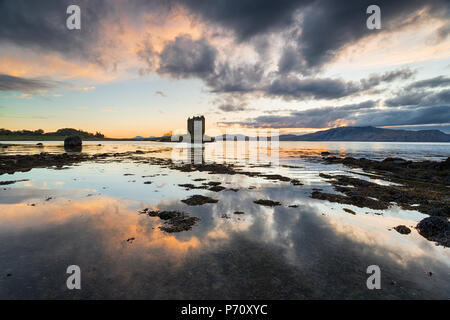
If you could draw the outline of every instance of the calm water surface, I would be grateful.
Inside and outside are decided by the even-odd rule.
[[[325,142],[280,142],[279,165],[260,167],[254,164],[270,162],[271,158],[260,154],[261,149],[241,143],[227,145],[207,144],[199,156],[202,161],[231,162],[243,165],[245,169],[297,178],[304,184],[300,186],[241,175],[223,175],[194,172],[187,173],[133,161],[95,163],[85,162],[59,170],[39,168],[26,172],[0,176],[0,181],[29,179],[0,188],[0,298],[13,299],[33,298],[142,299],[277,299],[340,298],[349,299],[450,298],[450,250],[426,240],[413,229],[409,235],[401,235],[391,228],[399,225],[414,226],[426,216],[416,211],[406,211],[394,206],[384,211],[368,209],[316,200],[309,197],[315,187],[327,192],[334,192],[331,185],[319,177],[320,172],[347,174],[367,179],[354,170],[338,165],[325,165],[320,162],[320,153],[325,151],[353,156],[380,159],[391,156],[413,159],[442,159],[450,156],[450,144]],[[121,152],[140,150],[163,150],[157,153],[145,153],[142,157],[162,157],[183,160],[192,156],[190,148],[173,148],[174,144],[142,142],[95,142],[87,142],[82,149],[88,153]],[[161,219],[138,214],[142,208],[183,211],[201,219],[190,231],[169,234],[160,230]],[[37,148],[29,141],[19,146],[11,147],[0,154],[48,152],[55,153],[64,152],[60,142],[44,142],[45,148]],[[177,185],[185,183],[200,185],[199,178],[220,182],[225,187],[239,189],[214,192],[206,190],[187,190]],[[82,289],[70,291],[66,287],[68,265],[79,265],[82,271]],[[368,290],[366,285],[368,265],[380,265],[382,290]],[[216,203],[190,207],[179,201],[195,194],[207,195],[220,201]],[[281,206],[270,208],[252,203],[258,199],[269,199],[281,202]],[[345,213],[344,207],[356,211],[356,215]],[[234,211],[243,211],[244,215],[235,215]]]

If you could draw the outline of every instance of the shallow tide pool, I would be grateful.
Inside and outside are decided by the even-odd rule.
[[[330,184],[319,176],[320,172],[343,174],[369,179],[341,165],[325,165],[320,162],[320,152],[326,151],[365,155],[377,147],[392,153],[391,146],[382,148],[378,146],[345,149],[341,144],[331,147],[308,144],[291,148],[281,145],[279,164],[268,166],[264,160],[251,164],[245,151],[239,156],[225,152],[219,156],[204,150],[199,157],[204,161],[232,160],[246,170],[281,175],[300,180],[304,185],[240,175],[210,174],[206,172],[183,172],[156,165],[130,160],[118,161],[84,162],[58,170],[39,168],[0,177],[1,181],[26,180],[0,187],[0,299],[42,298],[197,299],[347,299],[450,298],[450,251],[427,240],[413,228],[425,215],[417,211],[403,210],[394,205],[387,210],[375,210],[313,199],[309,196],[314,188],[336,193]],[[82,152],[121,152],[139,150],[156,151],[142,156],[169,158],[175,156],[170,143],[102,143],[101,147],[91,142]],[[152,210],[176,210],[200,219],[190,230],[176,233],[167,233],[158,228],[165,223],[161,219],[138,213],[145,208]],[[79,265],[82,273],[82,290],[68,290],[66,286],[68,265]],[[12,147],[2,153],[65,152],[57,143],[40,148],[22,146]],[[378,265],[381,270],[381,290],[368,290],[366,269],[371,265]],[[219,201],[191,207],[180,201],[193,195],[204,195]],[[208,182],[219,182],[226,189],[219,192],[202,189],[186,189],[178,184],[201,185]],[[395,146],[397,154],[408,154],[411,159],[421,159],[421,148]],[[449,144],[440,144],[432,155],[438,159],[449,156]],[[271,207],[259,205],[253,202],[259,199],[278,201],[282,205]],[[399,234],[393,227],[406,224],[413,231],[407,235]],[[182,148],[175,153],[180,160],[190,151]],[[349,214],[344,209],[350,209],[357,214]],[[423,152],[430,155],[428,145]],[[380,184],[390,184],[386,181],[375,181]]]

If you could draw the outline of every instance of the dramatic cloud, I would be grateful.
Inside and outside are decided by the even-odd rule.
[[[243,106],[231,105],[227,104],[225,105],[221,105],[218,107],[221,111],[226,112],[235,112],[244,111],[247,109]]]
[[[167,44],[160,55],[160,60],[161,60],[158,72],[162,74],[168,74],[176,78],[186,78],[195,77],[204,78],[214,72],[215,66],[215,62],[218,51],[204,39],[194,41],[190,36],[179,36],[173,41]]]
[[[401,106],[430,106],[446,104],[450,105],[450,88],[445,90],[437,91],[416,91],[404,90],[399,93],[396,97],[386,100],[385,103],[388,106],[394,107]]]
[[[450,77],[438,76],[433,78],[419,81],[413,83],[407,87],[408,90],[415,89],[430,88],[445,87],[450,86]]]
[[[354,94],[362,89],[360,87],[357,83],[352,82],[348,82],[338,79],[320,79],[318,78],[302,79],[290,76],[288,77],[284,77],[274,80],[267,89],[267,94],[277,96],[281,96],[285,98],[308,99],[336,99]]]
[[[102,30],[101,23],[109,7],[106,0],[91,1],[85,0],[49,0],[37,1],[15,0],[4,0],[0,2],[0,45],[11,44],[28,48],[37,49],[46,52],[56,52],[65,56],[81,59],[86,59],[102,63],[100,55],[94,48],[100,43],[99,32]],[[81,30],[69,30],[66,26],[66,20],[68,16],[66,13],[67,7],[72,4],[79,5],[82,9],[82,25]]]
[[[374,108],[378,103],[375,101],[366,101],[358,104],[353,104],[336,107],[326,107],[314,108],[303,111],[293,111],[288,115],[284,116],[274,115],[265,115],[254,118],[256,119],[240,122],[233,122],[233,124],[239,124],[246,127],[259,128],[324,128],[347,118],[352,114],[362,112],[366,109]],[[228,124],[232,124],[232,122],[224,122]]]
[[[407,68],[400,69],[380,74],[374,74],[358,82],[327,78],[301,78],[290,75],[266,74],[264,63],[241,63],[228,60],[220,61],[217,49],[206,39],[193,40],[190,36],[179,36],[173,41],[168,42],[158,57],[152,48],[144,49],[138,52],[143,60],[149,61],[149,68],[151,68],[156,58],[160,59],[159,73],[169,75],[174,78],[200,78],[214,93],[262,93],[270,97],[281,97],[285,99],[337,99],[349,96],[372,89],[383,83],[388,83],[398,80],[405,80],[414,76],[415,72]]]
[[[205,80],[207,84],[213,92],[224,93],[241,93],[252,92],[261,89],[261,82],[263,82],[264,70],[263,66],[258,64],[254,65],[248,64],[238,64],[234,65],[228,62],[220,64],[216,69],[215,72],[209,75]]]
[[[363,87],[370,88],[378,85],[382,83],[388,83],[392,82],[396,80],[406,80],[412,78],[415,74],[415,72],[408,68],[404,68],[402,69],[390,71],[380,75],[375,74],[371,75],[366,79],[361,80]]]
[[[406,125],[435,124],[441,124],[450,123],[450,106],[423,107],[391,110],[373,110],[366,114],[359,116],[354,116],[355,120],[355,125],[366,126],[364,125],[383,126]]]
[[[295,22],[294,15],[297,10],[306,6],[315,1],[312,0],[283,0],[273,1],[251,0],[218,0],[214,1],[206,0],[178,0],[183,5],[196,15],[212,24],[217,24],[227,29],[233,30],[239,40],[244,41],[256,35],[274,31],[282,30]]]
[[[155,57],[155,52],[150,48],[138,52],[142,60],[150,60],[149,67],[150,69],[155,59],[159,59],[160,63],[157,72],[162,75],[168,75],[174,78],[198,78],[204,81],[211,91],[220,93],[241,92],[251,92],[259,89],[259,86],[264,74],[264,67],[260,64],[233,63],[232,61],[227,61],[221,62],[218,58],[218,50],[205,39],[194,40],[189,36],[186,35],[178,37],[173,41],[167,43],[160,54]]]
[[[319,78],[306,78],[302,79],[292,76],[282,76],[273,81],[265,90],[266,95],[280,96],[287,99],[337,99],[349,96],[369,90],[373,89],[379,85],[392,82],[399,79],[404,80],[411,78],[415,73],[407,68],[384,73],[380,75],[375,74],[370,75],[367,79],[363,79],[359,82],[351,81],[345,81],[341,79]]]
[[[348,105],[337,107],[325,107],[309,109],[304,111],[291,112],[290,114],[285,116],[269,115],[260,116],[246,121],[230,122],[222,122],[225,124],[238,124],[245,127],[256,128],[323,128],[342,125],[363,126],[384,126],[407,125],[441,124],[450,123],[450,106],[423,107],[387,109],[374,108],[377,102],[372,101],[368,101],[360,104]]]
[[[370,0],[351,0],[345,1],[323,0],[316,0],[304,10],[302,23],[297,28],[296,35],[280,57],[279,68],[280,73],[297,72],[309,74],[321,69],[327,63],[333,60],[341,49],[362,39],[374,35],[373,31],[364,27],[368,16],[364,14],[369,5],[374,3]],[[420,17],[428,13],[434,17],[448,21],[450,14],[450,4],[444,0],[432,0],[428,1],[414,0],[401,0],[397,1],[381,0],[376,3],[382,10],[382,29],[376,32],[385,34],[393,31],[397,31],[406,26],[417,22]]]
[[[54,88],[58,84],[55,82],[43,79],[30,79],[1,74],[0,75],[0,91],[18,91],[22,92],[26,91],[45,90]]]

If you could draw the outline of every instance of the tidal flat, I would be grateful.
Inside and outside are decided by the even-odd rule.
[[[168,143],[110,142],[86,142],[81,152],[66,152],[58,142],[30,143],[11,143],[0,146],[0,298],[7,299],[308,299],[450,299],[450,229],[448,220],[450,207],[450,144],[378,143],[280,143],[279,162],[274,163],[270,157],[252,157],[249,149],[231,143],[224,153],[212,143],[200,148],[178,147]],[[68,265],[78,265],[82,273],[82,290],[68,290],[66,285]],[[378,265],[381,270],[381,290],[369,290],[366,285],[369,265]]]

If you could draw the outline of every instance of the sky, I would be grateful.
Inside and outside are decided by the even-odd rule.
[[[160,136],[169,132],[182,132],[186,130],[186,118],[196,115],[205,115],[207,134],[238,132],[249,134],[263,130],[277,130],[281,133],[306,133],[342,126],[371,126],[412,130],[435,129],[450,133],[450,0],[385,0],[381,1],[349,0],[344,1],[324,0],[95,0],[0,0],[0,128],[54,131],[68,127],[93,132],[100,131],[108,137]],[[69,30],[66,25],[68,6],[73,4],[80,6],[81,30]],[[381,12],[381,29],[368,29],[366,23],[370,15],[366,13],[367,6],[377,4]]]

